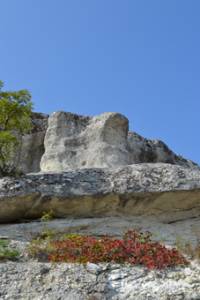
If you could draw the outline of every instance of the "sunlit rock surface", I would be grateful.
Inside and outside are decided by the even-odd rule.
[[[64,171],[71,169],[102,167],[115,167],[137,163],[155,163],[160,162],[190,166],[195,165],[190,161],[186,160],[172,152],[164,143],[158,140],[148,140],[132,132],[128,132],[129,128],[129,123],[127,118],[118,113],[106,113],[93,117],[86,117],[69,113],[61,112],[57,112],[52,114],[49,118],[47,130],[45,138],[45,152],[41,161],[41,171]]]
[[[163,220],[170,221],[192,217],[200,216],[200,172],[199,168],[189,168],[173,165],[160,163],[152,164],[137,164],[121,167],[109,169],[96,168],[82,169],[72,171],[56,173],[38,173],[26,175],[17,179],[9,178],[0,179],[0,222],[7,222],[19,220],[25,218],[38,218],[46,211],[53,210],[56,217],[76,216],[77,217],[111,216],[140,215],[154,215]]]

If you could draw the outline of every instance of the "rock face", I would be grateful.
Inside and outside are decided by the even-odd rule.
[[[16,263],[4,263],[0,264],[0,298],[10,300],[16,299],[37,300],[51,300],[105,300],[109,299],[116,300],[144,300],[148,299],[161,300],[177,300],[184,299],[186,300],[199,299],[200,291],[200,285],[199,281],[200,273],[200,267],[193,265],[185,269],[177,268],[173,270],[159,271],[153,271],[149,272],[143,268],[137,267],[123,266],[111,264],[104,264],[98,265],[89,263],[85,266],[76,264],[55,264],[31,262],[27,262],[22,264]]]
[[[0,223],[20,220],[24,218],[38,218],[46,211],[53,210],[56,217],[74,216],[79,217],[141,215],[155,215],[166,222],[200,215],[200,168],[193,163],[175,154],[162,142],[148,140],[132,132],[128,132],[128,121],[124,116],[117,113],[107,113],[94,117],[85,117],[63,112],[56,112],[50,116],[33,113],[33,129],[31,134],[23,137],[23,145],[21,155],[21,168],[26,173],[39,171],[41,166],[41,173],[28,174],[18,179],[4,178],[0,180]]]
[[[33,126],[32,133],[22,136],[22,146],[19,152],[19,165],[21,170],[25,173],[44,171],[60,172],[74,169],[100,167],[115,167],[137,163],[155,163],[160,162],[180,165],[190,167],[195,166],[195,163],[178,156],[167,147],[162,141],[156,140],[148,140],[135,133],[128,131],[129,124],[127,118],[120,114],[116,113],[107,113],[94,117],[82,116],[70,113],[62,112],[56,112],[50,116],[39,113],[33,113],[32,118]]]
[[[75,216],[89,217],[98,216],[134,215],[156,215],[163,219],[170,221],[200,215],[200,168],[193,163],[175,154],[162,142],[148,140],[132,132],[128,132],[128,121],[123,115],[116,113],[107,113],[94,117],[85,117],[63,112],[56,112],[50,116],[34,113],[33,118],[33,128],[32,133],[23,137],[21,156],[21,168],[26,173],[40,171],[40,166],[42,172],[24,176],[18,179],[4,178],[0,180],[0,222],[6,222],[19,220],[23,218],[38,218],[46,211],[53,210],[56,217]]]
[[[33,129],[31,134],[22,137],[22,148],[19,153],[21,169],[27,174],[18,178],[0,178],[0,223],[6,223],[40,218],[46,212],[52,211],[54,217],[67,219],[58,219],[45,224],[46,229],[58,229],[67,232],[101,235],[106,233],[119,236],[129,228],[140,228],[164,235],[164,242],[169,246],[174,245],[178,233],[195,245],[199,240],[200,208],[200,168],[192,162],[176,155],[162,141],[145,139],[136,133],[128,132],[128,120],[122,115],[115,113],[106,113],[96,117],[85,117],[63,112],[58,112],[51,115],[33,114]],[[25,248],[30,240],[30,235],[44,230],[44,224],[39,222],[0,225],[0,238],[10,239],[12,248],[18,247],[22,251],[18,262],[0,263],[0,299],[64,299],[74,300],[85,299],[142,300],[151,299],[160,300],[200,299],[200,266],[194,262],[185,268],[175,268],[162,271],[158,270],[149,272],[145,268],[126,265],[103,264],[97,265],[88,263],[88,265],[39,263],[28,258]]]
[[[128,143],[130,151],[131,158],[131,162],[134,163],[157,163],[161,162],[164,163],[175,164],[188,167],[192,167],[196,165],[195,163],[182,157],[177,155],[171,150],[168,147],[165,143],[159,140],[151,140],[144,138],[136,133],[130,132],[128,134]]]
[[[55,216],[60,217],[70,216],[79,217],[109,216],[138,215],[153,215],[167,222],[190,217],[200,216],[200,172],[199,168],[188,168],[175,165],[157,163],[155,164],[138,164],[122,167],[110,169],[94,168],[70,171],[61,173],[46,173],[30,174],[15,180],[6,178],[0,180],[0,222],[6,222],[19,220],[25,218],[38,218],[46,211],[53,210]]]
[[[131,163],[128,150],[127,138],[128,128],[128,121],[123,115],[112,113],[108,113],[92,118],[80,116],[68,113],[58,112],[50,116],[45,141],[45,153],[42,158],[41,165],[41,171],[64,171],[70,169],[77,169],[85,167],[114,167],[120,165],[126,165]]]
[[[32,117],[33,128],[30,134],[27,134],[22,137],[22,144],[20,154],[20,160],[19,162],[20,170],[25,173],[34,172],[38,172],[40,169],[40,162],[45,150],[44,147],[44,140],[46,132],[48,119],[48,115],[38,113],[34,113],[33,112]]]
[[[137,163],[152,162],[154,163],[161,162],[186,166],[192,166],[195,164],[176,155],[162,142],[157,140],[153,141],[144,138],[135,133],[128,132],[128,121],[123,115],[116,113],[105,113],[99,116],[93,117],[85,117],[69,113],[61,112],[56,112],[51,115],[49,119],[48,126],[45,138],[45,152],[41,161],[41,170],[45,172],[52,171],[60,172],[72,169],[100,167],[115,167]]]

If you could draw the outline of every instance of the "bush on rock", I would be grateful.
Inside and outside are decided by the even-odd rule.
[[[117,263],[129,263],[135,265],[142,265],[150,269],[160,269],[168,267],[173,267],[183,265],[187,265],[188,263],[184,256],[175,248],[170,249],[158,242],[151,241],[151,232],[143,233],[131,230],[124,235],[122,239],[118,239],[107,236],[102,236],[100,239],[92,236],[76,235],[78,234],[62,235],[58,240],[57,236],[46,237],[45,241],[41,242],[41,240],[34,241],[32,245],[32,252],[37,257],[47,257],[50,262],[87,263],[87,262],[98,263],[108,262]]]

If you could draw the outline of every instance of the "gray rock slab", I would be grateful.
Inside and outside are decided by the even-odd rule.
[[[9,224],[0,224],[0,238],[10,239],[19,242],[28,242],[44,230],[52,230],[56,232],[74,233],[98,236],[107,235],[121,238],[126,231],[130,229],[139,230],[144,232],[149,231],[153,234],[152,236],[153,240],[160,241],[170,246],[174,246],[178,241],[184,244],[189,242],[190,244],[195,245],[200,242],[200,217],[188,219],[170,223],[164,223],[158,220],[158,218],[152,217],[135,216],[129,217],[126,216],[122,217],[106,217],[94,218],[72,218],[54,219],[48,222],[34,221],[25,223]]]
[[[176,165],[157,163],[150,164],[137,164],[115,168],[95,168],[75,170],[59,173],[43,173],[29,174],[17,179],[9,178],[0,179],[0,223],[7,222],[23,219],[39,218],[46,212],[52,210],[56,218],[69,216],[78,217],[113,216],[154,216],[166,222],[200,216],[200,169],[196,167],[192,168],[183,167]]]

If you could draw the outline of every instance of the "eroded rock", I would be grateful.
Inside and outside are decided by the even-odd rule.
[[[0,222],[6,222],[18,220],[22,218],[38,218],[46,211],[53,210],[55,216],[60,217],[69,216],[80,217],[138,215],[155,215],[159,218],[168,221],[198,216],[200,215],[200,172],[199,168],[188,168],[175,165],[158,163],[156,164],[138,164],[111,169],[94,168],[70,171],[61,173],[39,173],[26,175],[18,179],[6,178],[0,180]]]
[[[155,163],[159,162],[183,165],[189,167],[194,166],[194,163],[179,156],[174,153],[162,142],[158,140],[149,140],[144,138],[133,132],[128,132],[129,124],[127,118],[120,114],[116,113],[106,113],[93,117],[86,117],[64,112],[56,112],[51,115],[48,122],[48,126],[45,138],[45,152],[41,161],[41,170],[47,172],[52,171],[60,172],[72,169],[102,167],[115,167],[137,163]]]
[[[160,162],[165,163],[176,164],[188,167],[192,167],[196,165],[195,163],[182,157],[177,155],[163,142],[159,140],[153,140],[147,139],[134,132],[129,132],[128,135],[128,145],[130,150],[131,162],[134,163],[156,163]]]
[[[122,115],[115,113],[106,113],[93,118],[80,116],[74,114],[61,112],[56,112],[50,116],[47,131],[45,138],[45,152],[41,161],[41,170],[46,172],[51,171],[65,171],[69,169],[73,169],[99,167],[113,167],[130,164],[129,154],[127,146],[128,120]]]
[[[20,148],[19,160],[18,167],[22,172],[26,173],[35,172],[39,172],[40,170],[40,162],[45,150],[44,147],[44,140],[46,132],[48,119],[48,115],[37,113],[33,113],[32,115],[32,119],[33,127],[31,133],[26,135],[22,136],[22,144]]]
[[[33,128],[30,134],[27,134],[21,137],[22,143],[16,157],[16,163],[19,169],[24,173],[39,172],[40,170],[46,172],[60,172],[73,169],[101,167],[101,168],[122,166],[137,163],[155,163],[159,162],[182,165],[188,167],[194,167],[196,164],[177,155],[171,150],[162,141],[146,139],[134,132],[129,132],[129,123],[126,117],[117,113],[106,113],[93,117],[82,116],[65,112],[56,112],[50,116],[39,113],[33,113],[32,118]]]

